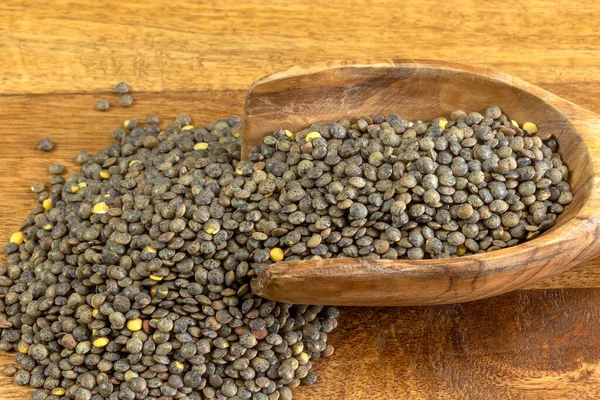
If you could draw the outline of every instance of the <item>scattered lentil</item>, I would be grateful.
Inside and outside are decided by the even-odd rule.
[[[129,92],[130,88],[130,87],[127,83],[123,82],[119,82],[115,87],[115,92],[119,94],[124,94]]]
[[[45,186],[43,183],[37,182],[38,183],[34,183],[31,187],[31,191],[35,193],[40,193],[44,191],[45,190]]]
[[[109,109],[110,108],[110,104],[108,100],[102,99],[96,103],[95,109],[99,111],[105,111]]]
[[[58,175],[62,174],[65,170],[64,166],[60,164],[53,164],[48,167],[48,171],[49,173],[54,175]]]
[[[44,138],[39,141],[37,146],[39,150],[41,150],[45,152],[47,152],[53,149],[54,145],[54,143],[51,139],[47,138]]]
[[[118,105],[126,107],[130,106],[133,102],[133,99],[131,95],[127,93],[125,93],[120,96],[118,100]]]

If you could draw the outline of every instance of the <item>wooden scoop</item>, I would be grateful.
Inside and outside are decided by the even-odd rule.
[[[406,260],[340,259],[282,262],[271,265],[252,281],[252,289],[255,294],[277,301],[306,304],[369,306],[427,305],[468,301],[493,296],[516,289],[541,278],[563,271],[600,253],[598,242],[600,233],[600,116],[577,106],[538,87],[503,73],[443,62],[410,60],[384,63],[332,62],[294,68],[267,76],[252,85],[246,100],[242,152],[244,157],[268,135],[281,128],[294,132],[311,124],[337,121],[344,118],[355,119],[364,115],[382,115],[397,114],[407,118],[427,120],[440,116],[448,117],[453,110],[482,111],[490,105],[497,105],[512,119],[521,122],[530,121],[538,125],[540,134],[551,133],[559,143],[558,150],[570,171],[569,181],[575,199],[558,218],[554,227],[531,241],[506,249],[459,258],[415,261]]]

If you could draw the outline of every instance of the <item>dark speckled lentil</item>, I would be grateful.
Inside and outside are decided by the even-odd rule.
[[[47,152],[53,149],[54,145],[54,143],[51,139],[47,138],[44,138],[39,141],[37,146],[38,148],[39,149],[45,152]]]

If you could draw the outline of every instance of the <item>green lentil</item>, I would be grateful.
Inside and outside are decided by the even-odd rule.
[[[37,146],[39,150],[41,150],[45,152],[47,152],[53,149],[54,145],[54,143],[51,139],[47,138],[44,138],[39,141]]]

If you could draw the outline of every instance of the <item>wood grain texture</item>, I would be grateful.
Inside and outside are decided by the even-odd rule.
[[[197,124],[242,111],[245,93],[251,83],[262,76],[297,64],[335,59],[362,58],[424,58],[454,60],[473,65],[494,68],[526,80],[592,111],[600,112],[600,32],[597,28],[598,3],[593,0],[512,0],[484,5],[475,0],[397,2],[392,0],[322,1],[213,1],[148,0],[143,2],[68,0],[7,0],[0,2],[0,150],[0,242],[4,243],[35,204],[28,185],[48,178],[45,167],[53,161],[64,161],[72,169],[71,159],[79,149],[98,150],[110,142],[109,132],[129,117],[143,118],[151,112],[166,118],[185,111],[193,115]],[[600,397],[596,351],[598,344],[596,309],[600,296],[595,289],[533,292],[549,301],[534,302],[527,291],[458,306],[381,309],[343,309],[339,330],[330,336],[338,349],[333,357],[316,363],[321,380],[315,386],[295,390],[295,400],[483,399],[596,399]],[[533,285],[528,288],[600,288],[600,257]],[[123,79],[132,84],[135,102],[131,109],[112,109],[104,115],[93,111],[95,100],[111,96],[112,85]],[[26,399],[30,390],[16,387],[6,378],[0,378],[0,399]],[[58,141],[54,153],[42,154],[34,148],[38,139],[50,136]],[[0,355],[0,367],[11,360],[13,355]],[[499,298],[518,298],[501,307]]]
[[[504,400],[508,399],[531,400],[600,399],[600,347],[599,334],[600,311],[596,306],[600,296],[599,289],[578,289],[574,290],[520,291],[481,301],[454,305],[381,309],[373,308],[343,308],[338,331],[330,337],[337,350],[332,357],[315,365],[319,380],[315,386],[297,389],[299,399],[389,400],[396,399],[425,400]],[[324,392],[330,397],[319,397]]]
[[[135,82],[139,91],[164,91],[231,88],[246,90],[253,81],[269,73],[299,64],[335,59],[404,58],[459,60],[464,63],[495,68],[532,82],[600,82],[597,72],[599,32],[597,28],[597,1],[539,0],[494,2],[493,6],[483,7],[478,0],[422,0],[399,3],[393,0],[359,0],[335,2],[324,0],[276,1],[248,0],[174,1],[68,0],[4,0],[0,5],[0,50],[0,82],[5,93],[83,92],[103,89],[107,83],[121,79]]]
[[[600,117],[529,83],[500,72],[440,61],[399,60],[374,62],[354,61],[320,63],[297,67],[270,75],[252,85],[246,100],[242,141],[242,157],[248,157],[251,150],[262,142],[263,138],[279,128],[296,132],[313,123],[324,123],[346,119],[355,120],[363,115],[388,115],[399,109],[411,118],[427,120],[440,116],[448,116],[455,110],[476,110],[481,104],[491,101],[502,109],[510,118],[521,122],[532,121],[538,125],[540,134],[556,137],[563,160],[570,169],[569,180],[575,199],[558,218],[554,227],[539,237],[516,246],[493,252],[450,259],[426,260],[403,260],[341,259],[285,261],[270,265],[251,283],[254,292],[269,299],[293,303],[365,306],[431,305],[469,301],[500,294],[565,270],[594,256],[600,251],[598,230],[600,223]]]

